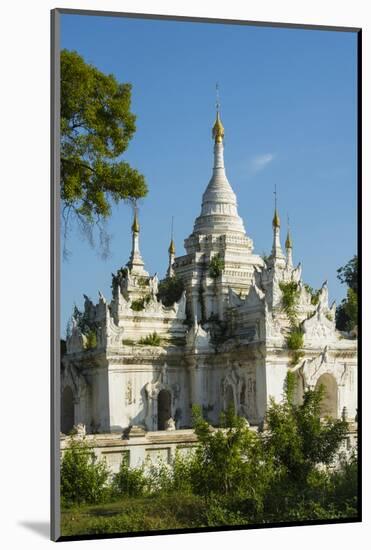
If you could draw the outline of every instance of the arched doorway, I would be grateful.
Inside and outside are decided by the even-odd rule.
[[[62,433],[67,434],[71,431],[74,425],[74,402],[72,389],[67,385],[62,392],[61,405],[61,429]]]
[[[171,415],[171,393],[167,390],[164,389],[159,392],[157,401],[158,403],[158,430],[166,430],[166,422],[170,419]]]
[[[334,377],[330,374],[327,373],[320,376],[316,384],[316,388],[319,388],[322,384],[324,392],[322,400],[320,406],[320,413],[321,417],[329,416],[337,419],[338,413],[338,389],[336,381]]]

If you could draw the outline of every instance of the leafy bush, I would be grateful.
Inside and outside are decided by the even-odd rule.
[[[305,391],[302,404],[294,404],[295,384],[294,374],[289,372],[287,377],[284,398],[280,404],[271,399],[266,416],[267,430],[258,434],[248,428],[245,421],[230,408],[220,418],[221,429],[212,428],[204,419],[200,407],[193,406],[193,421],[198,443],[188,456],[182,456],[178,451],[170,463],[149,464],[142,468],[130,468],[124,459],[118,472],[112,479],[110,496],[116,499],[111,506],[113,518],[107,518],[107,509],[102,505],[100,518],[98,509],[92,510],[90,521],[85,512],[81,514],[85,532],[105,532],[210,526],[235,525],[357,517],[357,459],[354,454],[348,461],[343,455],[339,465],[333,467],[348,428],[346,421],[328,418],[324,420],[320,418],[320,407],[323,396],[323,387]],[[63,504],[106,501],[108,491],[106,466],[95,461],[94,454],[85,443],[73,440],[63,459],[61,484]]]
[[[126,457],[124,456],[121,462],[119,472],[113,476],[112,483],[112,490],[114,495],[140,496],[145,492],[147,481],[145,476],[143,467],[135,468],[130,468]]]
[[[286,314],[289,320],[292,325],[297,325],[297,304],[299,297],[300,292],[299,288],[298,283],[293,281],[291,282],[280,282],[279,285],[282,295],[281,301],[283,310]]]
[[[281,470],[282,475],[287,476],[287,481],[298,482],[304,488],[309,474],[314,472],[320,464],[329,465],[334,461],[346,434],[348,427],[346,421],[328,418],[324,422],[320,416],[320,408],[323,397],[323,387],[312,390],[306,390],[303,397],[303,403],[299,405],[293,404],[293,396],[295,389],[295,379],[293,373],[288,372],[287,376],[284,403],[278,404],[272,399],[266,415],[268,429],[268,436],[265,441],[265,451],[273,458],[277,471]]]
[[[217,254],[210,259],[209,270],[209,276],[214,279],[216,279],[221,275],[223,270],[224,270],[225,264],[223,260],[220,255],[221,254]]]
[[[290,332],[286,338],[286,343],[289,350],[291,350],[291,364],[292,366],[296,365],[304,354],[299,351],[304,345],[304,337],[299,323],[297,310],[300,291],[298,283],[291,281],[293,282],[281,282],[279,284],[282,294],[281,302],[283,311],[285,312],[289,320],[291,329]]]
[[[105,461],[97,461],[95,453],[84,440],[80,440],[72,437],[69,446],[64,452],[61,463],[61,500],[64,505],[87,503],[96,503],[105,501],[109,492],[107,481],[109,477],[109,471]]]
[[[85,345],[85,349],[89,350],[93,349],[97,347],[97,339],[96,332],[93,330],[89,330],[86,335],[87,340],[86,341]]]
[[[346,299],[343,299],[340,305],[336,309],[336,329],[349,332],[355,328],[358,324],[358,259],[356,255],[345,265],[337,270],[338,275],[337,276],[340,281],[348,286]]]
[[[192,494],[192,479],[193,471],[192,467],[194,462],[192,454],[186,456],[182,456],[177,449],[174,457],[169,464],[162,461],[156,464],[150,463],[148,466],[148,483],[149,491],[156,494]]]
[[[303,348],[304,342],[304,337],[303,332],[299,329],[292,329],[286,339],[286,343],[288,348],[291,350],[298,350],[302,348]]]
[[[139,286],[143,288],[150,285],[149,279],[150,278],[142,276],[144,277],[138,277],[137,280]]]
[[[179,301],[185,288],[184,285],[183,280],[177,276],[168,277],[159,283],[157,298],[162,302],[164,306],[169,307],[175,303],[175,302]]]
[[[160,346],[161,344],[161,339],[157,332],[154,332],[144,337],[141,338],[138,343],[143,345]]]
[[[305,283],[304,286],[309,294],[311,295],[311,304],[313,305],[317,305],[319,302],[319,298],[321,291],[321,289],[315,290],[310,285]]]
[[[330,497],[340,512],[349,516],[349,514],[354,515],[357,511],[358,487],[358,463],[356,454],[354,452],[349,459],[342,458],[340,461],[340,466],[334,470],[331,476],[331,490]]]
[[[131,309],[134,311],[141,311],[145,309],[145,305],[150,301],[150,296],[148,295],[144,297],[133,301],[131,304]]]
[[[255,513],[261,508],[263,495],[270,475],[269,458],[263,460],[261,438],[248,428],[244,419],[234,414],[232,410],[228,411],[225,423],[229,425],[226,429],[212,430],[209,425],[202,417],[201,411],[198,406],[193,406],[193,422],[199,443],[191,460],[190,468],[193,493],[206,497],[207,501],[211,499],[232,497],[249,503],[250,508]]]

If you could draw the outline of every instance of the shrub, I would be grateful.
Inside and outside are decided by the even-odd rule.
[[[105,461],[97,461],[95,453],[84,440],[78,440],[72,436],[69,446],[64,452],[61,463],[61,501],[65,505],[102,502],[107,498],[109,490],[107,483],[109,472]]]
[[[295,329],[291,330],[286,339],[286,343],[288,348],[291,350],[298,350],[302,348],[304,344],[304,337],[303,332],[299,329]]]
[[[227,427],[225,429],[211,430],[209,424],[202,418],[201,409],[197,406],[193,406],[193,422],[199,443],[191,460],[190,467],[192,488],[194,493],[203,496],[208,500],[215,498],[229,498],[247,501],[251,509],[255,511],[260,509],[263,497],[270,475],[270,457],[262,457],[262,450],[261,439],[248,428],[243,418],[239,417],[230,409],[224,417],[223,421]]]
[[[223,270],[224,270],[225,265],[223,260],[220,255],[221,254],[217,254],[210,259],[209,270],[209,276],[214,279],[216,279],[221,275]]]
[[[85,345],[85,349],[89,350],[93,349],[97,347],[97,339],[96,332],[93,330],[89,330],[86,335],[87,340],[86,341]]]
[[[300,291],[297,283],[293,281],[291,282],[280,282],[279,285],[282,295],[281,301],[283,310],[286,314],[290,321],[291,325],[296,325],[297,321],[297,304],[299,296]]]
[[[315,290],[309,284],[305,283],[304,286],[309,294],[311,295],[311,304],[313,305],[317,305],[319,302],[319,296],[321,292],[321,289]]]
[[[144,297],[133,301],[131,304],[131,309],[134,311],[140,311],[144,310],[145,306],[150,300],[150,296],[148,295]]]
[[[164,306],[169,307],[175,303],[175,302],[179,301],[184,291],[184,284],[182,279],[177,276],[168,277],[159,283],[157,298],[162,302]]]
[[[142,276],[144,277],[138,277],[137,281],[139,286],[143,288],[150,285],[149,278]]]
[[[319,465],[330,465],[334,460],[347,431],[348,427],[347,423],[342,420],[328,418],[321,422],[320,407],[323,396],[323,387],[312,390],[306,390],[303,397],[303,402],[300,406],[293,403],[293,398],[295,387],[295,381],[294,374],[289,372],[287,377],[284,400],[282,404],[278,404],[272,399],[266,415],[268,427],[268,435],[265,441],[265,452],[273,458],[277,470],[289,488],[294,482],[297,490],[303,491],[308,481],[308,476],[313,475]]]
[[[154,332],[144,337],[141,338],[138,343],[143,345],[160,346],[161,344],[161,339],[157,332]]]
[[[112,481],[112,490],[114,495],[140,496],[140,495],[144,494],[147,483],[144,473],[144,467],[134,468],[130,468],[126,457],[124,456],[121,462],[119,472],[114,475]]]
[[[150,492],[157,494],[161,493],[164,494],[192,494],[192,476],[193,472],[192,467],[194,457],[192,452],[187,456],[182,456],[177,449],[174,457],[169,464],[161,461],[156,464],[150,463],[148,465],[148,473],[147,473]]]

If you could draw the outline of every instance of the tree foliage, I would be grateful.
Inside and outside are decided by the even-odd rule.
[[[337,467],[333,467],[348,428],[346,421],[320,417],[320,406],[323,395],[323,388],[305,391],[302,404],[294,404],[295,386],[294,374],[288,374],[283,402],[271,401],[266,415],[267,429],[259,432],[250,429],[244,418],[239,417],[231,408],[221,415],[219,428],[214,428],[203,418],[200,406],[192,406],[193,424],[198,443],[186,456],[177,452],[170,462],[151,463],[139,468],[130,468],[124,459],[118,474],[114,475],[111,484],[111,499],[131,499],[133,509],[141,508],[147,502],[153,514],[162,503],[171,501],[172,510],[176,510],[177,522],[180,527],[256,524],[278,522],[357,517],[357,459],[355,455],[347,459],[343,455]],[[70,488],[66,494],[87,494],[85,502],[92,498],[89,491],[82,490],[78,477],[68,477],[80,486],[77,491]],[[83,466],[71,471],[77,475],[80,470],[84,481],[86,478],[86,461]],[[163,523],[155,519],[149,520],[150,529],[160,528]],[[198,513],[191,513],[195,506]],[[62,487],[69,486],[63,481]],[[125,525],[132,526],[128,520]]]
[[[177,276],[168,277],[160,282],[158,288],[158,292],[157,297],[166,307],[170,307],[172,305],[180,299],[184,290],[184,284],[181,278]]]
[[[217,279],[222,273],[225,267],[225,265],[224,261],[220,255],[219,253],[215,255],[214,255],[210,261],[209,268],[209,276],[214,279]]]
[[[131,111],[131,84],[118,82],[114,76],[105,74],[92,65],[86,63],[77,52],[64,49],[61,53],[61,193],[66,237],[72,216],[79,224],[88,238],[93,242],[93,229],[98,226],[101,245],[104,246],[106,235],[102,222],[110,216],[112,202],[128,199],[134,201],[146,195],[147,189],[144,177],[127,163],[117,158],[126,150],[136,130],[135,121],[136,117]]]
[[[337,276],[340,281],[345,284],[350,288],[356,293],[358,293],[358,258],[355,254],[352,259],[344,266],[339,268],[337,271]]]
[[[109,491],[107,482],[109,477],[109,471],[104,461],[97,461],[95,454],[86,441],[72,437],[69,446],[64,452],[61,463],[61,498],[64,505],[102,502],[107,498]]]
[[[268,436],[266,442],[266,449],[269,455],[274,458],[276,468],[281,468],[283,473],[291,480],[296,480],[300,483],[305,483],[309,474],[321,464],[330,465],[333,461],[346,434],[348,427],[346,421],[329,418],[324,420],[320,418],[320,408],[324,393],[323,387],[306,390],[303,397],[303,403],[299,405],[293,403],[294,383],[294,375],[288,372],[284,401],[280,405],[272,400],[267,413]]]
[[[358,259],[356,255],[345,265],[337,270],[338,275],[337,276],[340,281],[348,286],[347,292],[347,296],[336,309],[336,327],[340,330],[346,331],[348,332],[354,329],[358,323]]]
[[[112,490],[114,495],[141,496],[145,491],[148,483],[144,473],[144,467],[132,468],[129,467],[126,457],[124,456],[121,462],[119,472],[113,476],[112,483]]]

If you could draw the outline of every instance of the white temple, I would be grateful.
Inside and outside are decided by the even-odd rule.
[[[238,213],[236,197],[225,173],[223,149],[224,130],[218,110],[213,130],[214,162],[212,177],[203,195],[200,215],[196,218],[192,233],[184,240],[186,255],[176,257],[173,238],[170,244],[167,278],[183,282],[184,290],[175,303],[166,305],[159,299],[159,282],[157,276],[150,276],[145,269],[139,246],[140,228],[136,211],[132,227],[132,250],[128,263],[113,276],[112,299],[108,302],[101,293],[96,305],[86,296],[84,312],[79,318],[73,318],[66,344],[67,350],[62,359],[61,384],[62,419],[61,430],[65,435],[76,425],[83,424],[88,434],[113,434],[120,439],[123,433],[140,434],[149,446],[147,434],[156,439],[156,433],[179,432],[180,443],[190,433],[192,404],[199,404],[210,423],[218,425],[220,413],[230,405],[253,426],[262,426],[270,397],[281,401],[287,370],[295,371],[297,383],[296,399],[300,402],[305,388],[324,384],[323,415],[344,416],[354,422],[357,412],[357,339],[335,329],[335,303],[329,305],[326,281],[315,297],[301,279],[301,267],[293,265],[291,235],[287,235],[284,252],[281,247],[279,214],[276,206],[273,219],[273,242],[271,254],[267,260],[253,253],[253,244]],[[295,293],[295,327],[284,306],[283,291],[291,287]],[[292,350],[288,343],[293,329],[301,333],[301,348]]]

